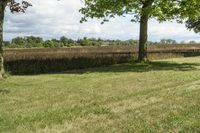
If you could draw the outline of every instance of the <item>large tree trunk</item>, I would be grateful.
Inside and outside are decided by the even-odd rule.
[[[147,62],[148,60],[147,48],[148,32],[148,26],[149,14],[149,10],[148,10],[152,5],[154,0],[149,0],[147,1],[143,4],[142,11],[140,19],[140,31],[139,46],[138,58],[138,62]]]
[[[138,62],[147,62],[148,60],[147,50],[147,46],[148,30],[148,15],[143,15],[142,17],[141,15],[140,26],[140,32],[139,45]]]
[[[4,73],[5,73],[4,68],[3,52],[3,25],[4,17],[5,3],[1,1],[0,4],[0,79],[3,79]]]

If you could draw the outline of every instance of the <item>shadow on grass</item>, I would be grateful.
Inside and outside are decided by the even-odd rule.
[[[0,89],[0,94],[4,95],[10,93],[10,91],[5,89]]]
[[[93,68],[88,68],[72,70],[56,72],[41,73],[27,74],[12,74],[14,75],[18,75],[25,76],[29,75],[29,76],[33,75],[48,74],[81,74],[99,72],[99,73],[116,72],[137,72],[139,73],[153,71],[169,70],[176,71],[185,71],[198,70],[198,65],[200,68],[200,63],[180,63],[164,61],[154,61],[156,62],[142,63],[137,63],[133,62],[129,63],[119,64],[108,66],[104,66]]]
[[[180,71],[186,71],[197,70],[197,67],[200,66],[200,63],[185,63],[179,64],[179,63],[163,61],[159,62],[155,61],[157,62],[141,63],[132,63],[118,64],[110,66],[106,66],[98,68],[93,68],[77,70],[73,70],[64,72],[66,74],[80,74],[96,72],[104,73],[109,72],[140,72],[157,71],[165,70]]]

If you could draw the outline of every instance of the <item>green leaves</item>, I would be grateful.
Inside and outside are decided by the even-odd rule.
[[[188,19],[186,22],[186,26],[188,29],[192,29],[195,31],[193,32],[199,33],[200,31],[200,17],[197,19]]]
[[[138,0],[133,1],[129,0],[85,0],[85,7],[84,7],[79,11],[84,15],[82,19],[84,21],[88,20],[86,19],[89,18],[102,18],[107,21],[108,19],[113,18],[116,16],[121,16],[125,14],[134,13],[138,10],[133,10],[140,6]]]
[[[10,10],[12,13],[17,12],[23,12],[24,13],[29,6],[32,6],[29,2],[25,1],[20,2],[22,3],[17,2],[14,0],[10,0],[8,3],[8,5],[10,9]]]
[[[84,0],[85,7],[84,5],[84,7],[80,9],[80,11],[83,15],[82,21],[81,22],[87,21],[88,18],[101,18],[104,20],[109,20],[109,19],[114,17],[115,16],[122,16],[126,14],[130,14],[133,15],[133,19],[130,21],[134,22],[138,22],[140,17],[142,13],[148,14],[149,18],[155,18],[159,21],[163,21],[175,19],[179,22],[182,20],[189,18],[195,18],[200,15],[200,0],[148,0]]]

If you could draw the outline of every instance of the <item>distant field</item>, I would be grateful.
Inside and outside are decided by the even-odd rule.
[[[67,58],[77,57],[84,56],[90,56],[98,54],[137,54],[138,50],[138,46],[137,45],[132,45],[134,46],[97,46],[91,47],[93,46],[87,47],[82,47],[62,48],[33,48],[25,49],[27,48],[17,49],[5,49],[4,54],[5,59],[9,61],[15,60],[26,59],[42,59],[44,60],[50,58],[50,59]],[[149,45],[148,47],[148,51],[150,55],[154,53],[170,53],[179,54],[199,52],[200,54],[200,44],[188,44],[180,45],[182,44],[179,44],[175,45]]]
[[[147,64],[138,64],[130,63],[99,68],[76,71],[71,71],[61,74],[51,74],[32,76],[10,76],[4,81],[0,81],[0,132],[11,132],[15,133],[20,132],[50,132],[54,133],[59,132],[75,132],[79,133],[84,132],[90,133],[103,132],[111,133],[122,132],[126,133],[139,132],[162,132],[171,132],[200,133],[200,57],[193,57],[191,58],[180,58],[157,61]]]

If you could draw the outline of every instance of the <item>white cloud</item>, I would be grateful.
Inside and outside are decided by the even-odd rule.
[[[90,20],[89,22],[81,24],[79,22],[81,15],[78,10],[79,10],[82,4],[80,0],[69,0],[71,1],[63,0],[58,1],[56,0],[30,0],[34,7],[29,8],[25,14],[11,14],[7,9],[6,13],[4,29],[4,39],[9,41],[12,37],[32,35],[39,36],[46,38],[58,38],[63,35],[68,37],[77,38],[81,38],[85,36],[90,37],[116,39],[138,39],[139,29],[139,24],[133,23],[130,22],[131,16],[125,17],[127,18],[122,17],[118,17],[103,25],[100,24],[101,20]],[[196,34],[192,31],[188,31],[183,24],[178,24],[174,22],[173,23],[167,22],[160,24],[154,20],[151,20],[149,24],[149,40],[158,41],[163,38],[170,38],[175,39],[179,41],[184,40],[195,40],[200,41],[200,35]]]

